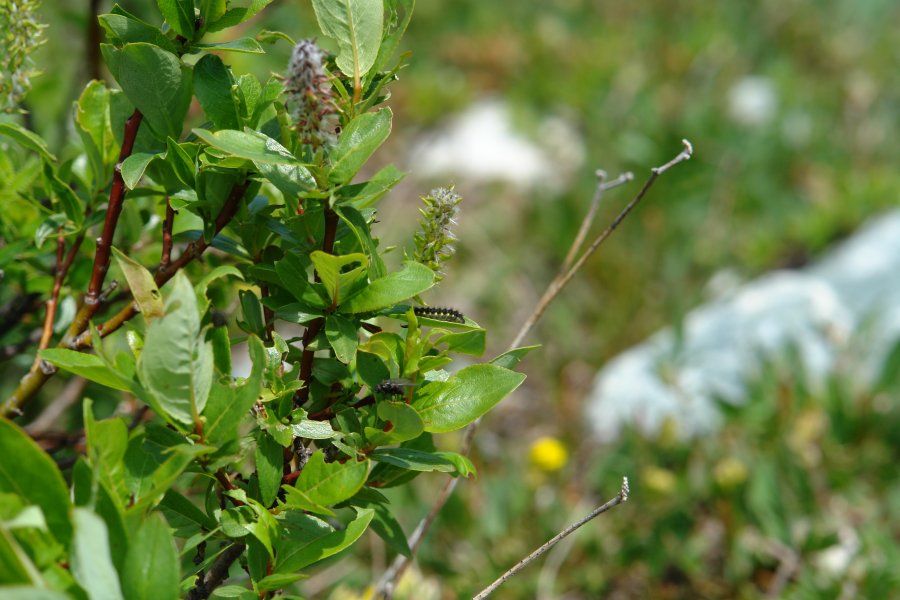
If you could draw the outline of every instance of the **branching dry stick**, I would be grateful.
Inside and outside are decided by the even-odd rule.
[[[528,565],[555,546],[560,541],[587,523],[601,514],[628,500],[629,490],[628,478],[624,476],[622,486],[617,496],[605,503],[577,522],[566,528],[519,562],[473,598],[473,600],[482,600],[487,597],[501,585]]]
[[[609,182],[605,181],[607,175],[605,171],[598,169],[595,173],[598,179],[598,183],[589,209],[582,221],[580,227],[560,268],[560,273],[563,273],[569,269],[574,261],[577,253],[581,248],[593,222],[603,196],[605,192],[633,180],[634,176],[631,172],[622,173],[615,179]]]
[[[651,169],[651,174],[641,189],[605,230],[594,239],[590,246],[571,266],[567,264],[573,260],[583,242],[604,192],[630,181],[634,175],[626,173],[606,183],[600,171],[596,172],[600,180],[591,206],[568,253],[558,274],[551,283],[509,346],[510,350],[518,347],[556,297],[588,259],[642,200],[659,176],[674,166],[691,158],[694,149],[688,140],[682,140],[683,149],[677,156],[662,166]],[[394,587],[410,564],[428,530],[459,482],[459,478],[448,478],[428,513],[419,523],[408,540],[410,551],[409,557],[399,555],[376,585],[376,596],[385,600],[392,598]],[[481,422],[481,417],[467,427],[459,451],[464,457],[469,455],[474,436]]]

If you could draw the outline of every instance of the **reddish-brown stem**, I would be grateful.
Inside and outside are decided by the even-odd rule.
[[[172,262],[166,272],[158,271],[153,279],[159,288],[172,278],[177,271],[199,256],[208,248],[209,244],[202,236],[189,245],[176,261]],[[234,187],[215,221],[215,233],[217,234],[229,223],[236,213],[240,205],[240,201],[247,189],[247,183],[242,183]],[[122,308],[116,315],[96,327],[103,338],[119,328],[137,313],[137,307],[132,303]],[[70,347],[74,349],[81,349],[91,345],[91,336],[89,330],[71,342]]]
[[[304,385],[294,396],[295,405],[302,406],[309,398],[309,385],[312,372],[314,351],[308,347],[319,333],[324,323],[324,318],[318,318],[309,323],[304,333],[302,341],[304,349],[301,358],[299,379]],[[338,223],[338,214],[326,205],[324,212],[324,231],[322,248],[325,253],[332,254]]]
[[[65,252],[65,240],[62,227],[60,227],[57,238],[56,261],[54,280],[50,296],[46,302],[46,312],[37,352],[31,368],[32,373],[42,368],[42,361],[38,352],[49,347],[52,338],[53,328],[59,302],[59,295],[66,276],[83,240],[83,234],[76,237],[68,253]],[[43,365],[45,368],[50,365]]]
[[[162,227],[162,249],[158,272],[165,273],[169,268],[171,260],[171,254],[173,242],[172,237],[172,232],[175,212],[171,205],[170,197],[166,196],[166,212]]]
[[[1,411],[3,416],[10,417],[21,414],[21,407],[39,390],[52,374],[39,369],[28,373],[20,382],[18,387],[4,404]],[[216,219],[214,232],[219,233],[235,215],[248,186],[247,182],[235,185]],[[165,273],[156,273],[155,282],[160,286],[170,279],[176,272],[202,253],[210,245],[201,238],[191,244],[179,258],[170,265],[170,269]],[[138,312],[132,302],[98,327],[103,336],[108,335],[119,328]],[[85,321],[82,329],[64,338],[57,346],[80,349],[91,346],[91,337],[89,332],[82,333],[87,327],[88,321]]]
[[[109,267],[113,238],[124,203],[125,186],[121,171],[122,162],[131,155],[132,150],[143,115],[137,108],[126,122],[124,136],[118,160],[114,172],[106,215],[101,235],[98,239],[92,272],[83,306],[69,331],[75,335],[83,329],[98,307],[104,281]]]

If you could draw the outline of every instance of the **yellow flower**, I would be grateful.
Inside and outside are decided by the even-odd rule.
[[[676,477],[672,471],[662,468],[654,466],[648,466],[642,470],[642,482],[647,489],[659,494],[668,494],[675,490],[677,483]]]
[[[723,488],[729,489],[737,486],[745,482],[748,476],[748,470],[745,464],[740,460],[734,457],[727,457],[720,460],[714,467],[714,478],[717,484]]]
[[[544,436],[534,441],[531,446],[529,456],[531,462],[534,466],[543,471],[548,472],[556,471],[564,467],[568,459],[568,451],[561,441],[553,437]]]

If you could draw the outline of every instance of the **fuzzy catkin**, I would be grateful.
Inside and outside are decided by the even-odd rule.
[[[422,198],[425,207],[419,209],[422,216],[420,224],[420,231],[414,235],[415,252],[413,257],[416,261],[426,265],[434,271],[438,282],[443,278],[443,265],[451,258],[455,251],[454,243],[456,239],[453,229],[456,225],[456,219],[462,197],[451,188],[440,187],[432,190],[429,195]]]
[[[289,62],[286,80],[286,90],[287,102],[295,128],[302,143],[309,145],[314,149],[333,145],[336,141],[335,127],[337,123],[331,89],[323,66],[324,54],[313,40],[301,40],[294,48]]]
[[[39,0],[1,0],[0,5],[0,112],[20,112],[19,105],[31,86],[31,78],[41,73],[34,66],[30,54],[45,41],[41,39],[43,29],[47,26],[37,22],[35,15],[39,6]]]

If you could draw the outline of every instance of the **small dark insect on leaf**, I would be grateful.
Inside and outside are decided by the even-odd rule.
[[[377,394],[389,396],[402,395],[404,392],[404,388],[414,387],[415,383],[408,379],[399,378],[397,379],[388,379],[383,381],[375,386],[373,391]]]

